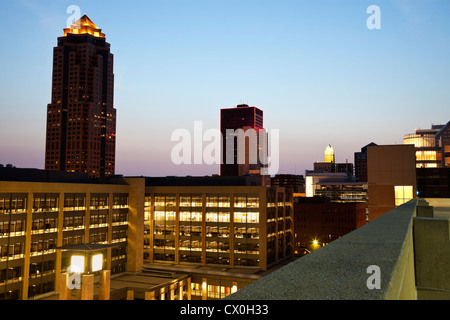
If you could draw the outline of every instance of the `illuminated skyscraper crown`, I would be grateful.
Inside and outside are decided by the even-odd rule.
[[[87,16],[88,15],[83,15],[80,19],[73,23],[69,28],[65,28],[64,31],[64,36],[68,36],[66,35],[70,33],[73,34],[87,34],[85,33],[92,35],[96,37],[105,38],[105,34],[101,32],[101,29],[96,26]]]
[[[332,145],[328,145],[326,149],[325,148],[324,157],[324,162],[334,163],[335,161],[334,149],[330,146]]]

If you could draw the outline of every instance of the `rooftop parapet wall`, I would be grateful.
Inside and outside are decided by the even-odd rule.
[[[417,207],[417,217],[414,218],[414,253],[415,259],[417,298],[426,300],[431,299],[450,300],[450,225],[449,221],[450,215],[450,199],[444,199],[430,198],[426,199],[431,207],[425,208]]]
[[[415,216],[417,199],[413,199],[407,203],[387,213],[366,225],[295,261],[259,280],[243,288],[234,294],[227,297],[227,300],[349,300],[416,299],[413,235],[413,217]],[[377,275],[380,275],[377,283]]]

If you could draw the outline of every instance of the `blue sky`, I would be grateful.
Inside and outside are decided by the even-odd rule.
[[[0,163],[11,163],[19,167],[44,168],[46,109],[51,97],[52,51],[70,15],[66,11],[70,5],[78,5],[105,33],[115,60],[115,107],[117,111],[117,141],[116,172],[127,175],[193,175],[218,173],[218,166],[199,165],[177,166],[171,163],[170,152],[174,145],[169,138],[175,129],[184,128],[193,132],[194,121],[203,121],[203,129],[218,128],[220,108],[231,108],[243,102],[264,109],[265,128],[280,130],[280,173],[304,174],[305,169],[312,169],[313,161],[322,161],[325,148],[329,143],[335,148],[337,162],[353,161],[353,153],[372,141],[381,144],[402,143],[403,134],[450,121],[450,28],[449,24],[450,0],[387,1],[327,0],[310,1],[296,0],[239,0],[78,1],[18,0],[1,3],[0,21],[2,49],[0,53]],[[381,30],[370,30],[366,27],[367,7],[374,4],[381,9]]]

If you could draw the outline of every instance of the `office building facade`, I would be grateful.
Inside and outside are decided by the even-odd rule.
[[[316,196],[328,198],[332,202],[367,202],[368,194],[368,190],[367,183],[363,182],[357,182],[353,181],[351,175],[345,172],[339,172],[313,171],[307,170],[305,180],[306,197],[312,197]]]
[[[440,149],[441,165],[439,166],[444,167],[450,167],[450,120],[446,125],[442,126],[442,127],[436,134],[436,138],[437,142],[436,143]]]
[[[329,243],[366,224],[366,204],[361,202],[357,203],[348,202],[346,203],[332,203],[328,197],[315,197],[311,198],[299,197],[294,197],[294,218],[295,222],[294,233],[294,247],[295,253],[301,255],[319,248]]]
[[[368,183],[368,201],[369,221],[376,219],[385,213],[416,197],[417,188],[416,177],[416,166],[415,149],[414,145],[407,144],[405,145],[388,145],[368,146],[367,151]]]
[[[362,147],[360,152],[355,152],[354,155],[354,170],[355,180],[358,182],[367,182],[367,147],[370,146],[376,146],[375,142],[371,142],[371,143],[363,147]]]
[[[50,173],[42,170],[0,169],[0,242],[1,246],[0,259],[0,299],[27,299],[57,290],[60,279],[59,274],[69,267],[69,261],[63,259],[61,250],[56,250],[59,246],[82,243],[115,244],[114,248],[107,249],[104,257],[104,265],[113,275],[127,270],[128,252],[129,186],[124,180],[95,182],[85,177],[75,177]]]
[[[424,198],[450,198],[450,166],[445,168],[416,168],[417,184],[417,188],[419,197]]]
[[[294,193],[305,193],[305,179],[303,175],[285,174],[277,174],[273,177],[271,177],[271,180],[270,185],[273,186],[288,188],[292,189]]]
[[[66,271],[70,264],[69,257],[59,248],[72,245],[93,244],[112,245],[104,251],[103,266],[118,279],[111,288],[111,297],[126,297],[128,292],[121,290],[122,282],[131,281],[129,286],[137,297],[169,298],[216,299],[226,296],[257,279],[260,271],[266,271],[293,256],[293,214],[292,191],[277,187],[271,188],[262,185],[263,177],[198,177],[189,177],[176,179],[111,176],[107,178],[91,178],[86,174],[30,169],[0,168],[0,299],[40,299],[46,295],[57,295],[61,282],[60,274]],[[167,280],[155,282],[162,284],[144,289],[149,280],[145,272],[157,268],[165,270],[170,266],[177,267],[177,283],[167,284]],[[208,272],[199,272],[198,267],[208,268]],[[132,284],[139,278],[143,285]]]
[[[348,173],[349,177],[353,175],[353,164],[351,163],[341,163],[321,162],[318,162],[314,163],[314,171],[323,171],[333,173]]]
[[[148,179],[145,193],[144,244],[144,262],[168,262],[176,264],[211,265],[230,267],[251,267],[266,271],[270,266],[292,257],[293,251],[293,226],[292,191],[280,187],[250,186],[223,186],[220,182],[215,185],[202,186],[202,185],[176,186],[158,185],[153,179]],[[209,181],[215,178],[204,178]]]
[[[414,133],[404,135],[403,140],[405,144],[411,144],[415,146],[416,166],[418,168],[429,168],[450,167],[450,121],[446,125],[434,125],[429,129],[416,129]]]

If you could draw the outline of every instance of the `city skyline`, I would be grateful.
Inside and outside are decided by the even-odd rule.
[[[170,153],[174,144],[170,139],[171,133],[180,127],[193,131],[194,121],[202,121],[204,129],[219,128],[221,108],[231,108],[243,102],[264,110],[266,129],[280,129],[280,173],[302,174],[323,158],[323,151],[329,143],[336,152],[336,162],[353,162],[353,154],[372,141],[378,144],[403,144],[403,135],[434,124],[443,124],[448,121],[449,79],[450,64],[446,58],[450,52],[450,32],[445,27],[445,14],[450,7],[444,0],[428,5],[423,1],[376,1],[381,10],[381,30],[370,30],[365,26],[369,15],[366,11],[373,1],[363,1],[357,5],[335,4],[331,1],[322,1],[323,6],[306,2],[249,1],[244,4],[233,1],[191,1],[187,3],[157,1],[149,3],[135,1],[134,5],[114,3],[108,5],[78,1],[82,14],[86,13],[107,35],[115,56],[115,106],[117,113],[116,173],[127,175],[206,175],[219,173],[219,165],[176,165],[170,162]],[[17,26],[1,36],[2,42],[9,44],[1,54],[3,74],[0,131],[0,163],[43,169],[45,158],[45,112],[51,92],[52,51],[57,37],[62,36],[69,14],[65,11],[72,3],[64,1],[26,1],[7,3],[2,13],[2,24]]]

